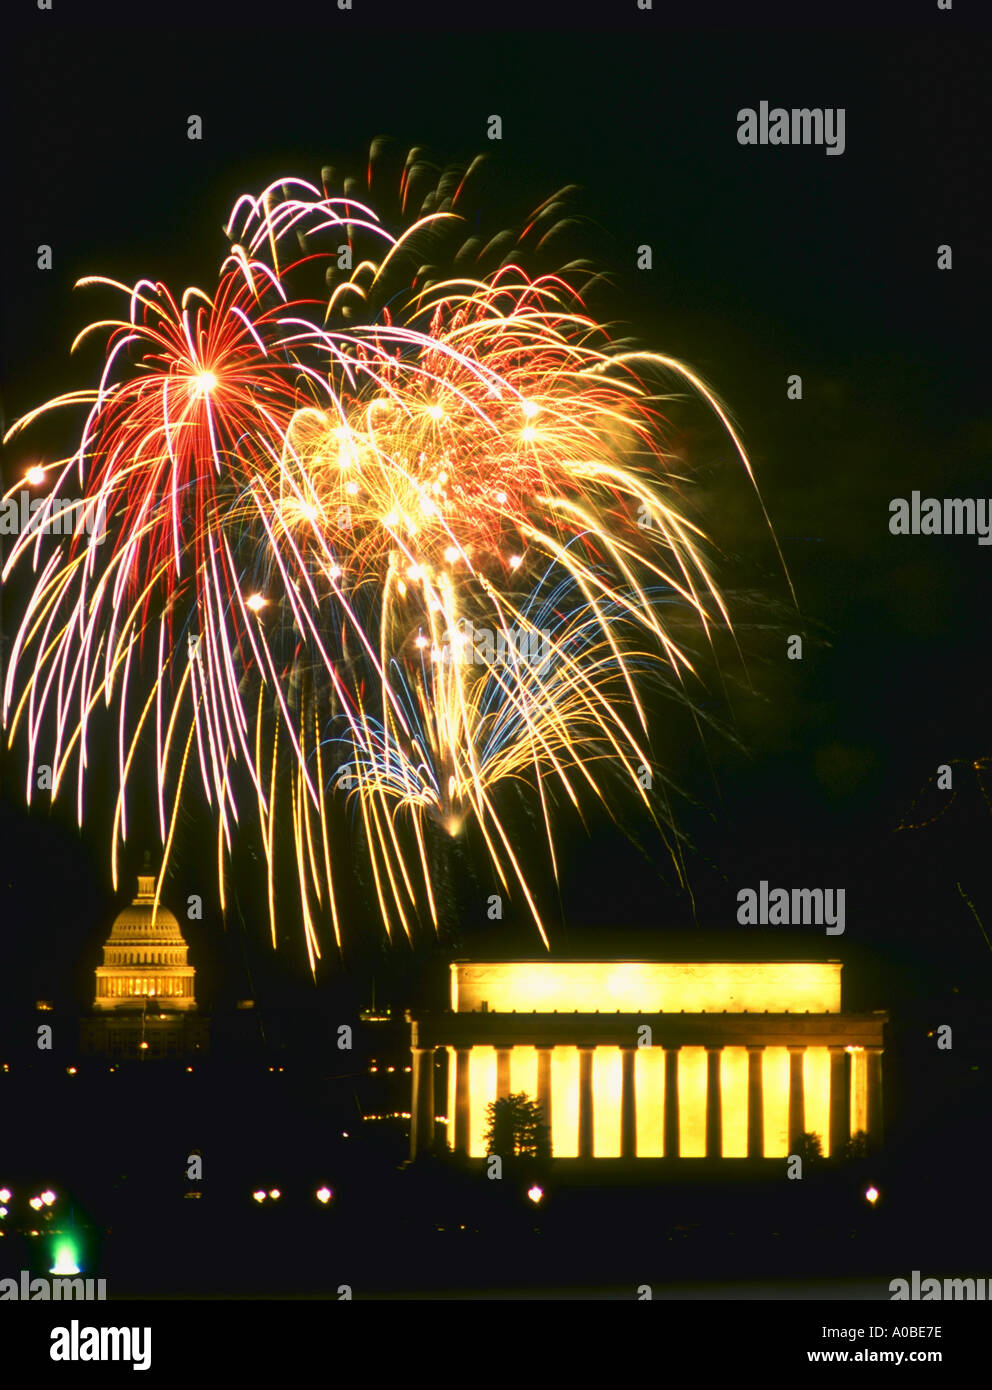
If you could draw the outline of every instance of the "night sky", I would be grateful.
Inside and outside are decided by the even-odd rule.
[[[672,434],[689,476],[686,495],[720,546],[719,577],[738,606],[741,656],[726,646],[695,695],[725,728],[701,742],[685,714],[660,705],[653,748],[674,779],[690,894],[679,888],[659,839],[633,821],[642,852],[600,816],[561,819],[562,886],[545,894],[559,949],[716,955],[767,950],[837,956],[856,966],[849,1005],[880,1008],[961,989],[976,1003],[988,997],[992,954],[961,891],[992,933],[987,866],[992,817],[974,761],[991,755],[987,669],[991,550],[970,536],[890,536],[889,501],[898,496],[989,497],[987,143],[991,45],[952,16],[912,30],[685,32],[647,15],[645,32],[580,33],[550,26],[539,35],[384,28],[331,10],[322,28],[238,22],[192,34],[169,6],[154,27],[99,28],[91,5],[87,27],[57,15],[30,16],[7,63],[7,249],[3,259],[5,423],[63,390],[91,384],[96,357],[68,358],[70,339],[109,302],[72,285],[83,274],[161,278],[174,287],[209,281],[224,251],[220,230],[235,197],[288,173],[318,181],[323,164],[361,173],[371,139],[387,134],[401,155],[416,143],[439,165],[490,156],[475,208],[482,228],[516,225],[553,190],[576,184],[571,248],[606,272],[595,307],[625,335],[693,365],[733,411],[798,597],[798,612],[754,496],[743,483],[725,439],[698,402],[672,402]],[[79,835],[70,808],[23,810],[23,747],[2,756],[1,850],[6,998],[69,995],[85,1005],[111,908],[107,798],[91,797],[92,820]],[[276,959],[247,879],[225,934],[209,920],[191,946],[208,997],[307,983],[300,927],[288,919]],[[782,886],[845,887],[848,929],[841,939],[737,927],[736,892],[763,879]],[[846,108],[846,151],[739,146],[736,113],[765,99],[774,105]],[[182,823],[168,899],[213,892],[213,851],[200,859],[205,821],[193,805]],[[24,434],[4,454],[4,486],[30,463],[43,435]],[[459,944],[467,950],[494,946],[481,909],[465,918]],[[537,947],[517,907],[504,925],[507,944]],[[376,928],[355,890],[354,938],[371,942]],[[939,763],[954,763],[954,802],[932,784]],[[3,632],[9,650],[17,595],[4,595]],[[804,660],[786,660],[786,636],[804,635]],[[38,244],[52,244],[54,270],[35,269]],[[937,271],[937,245],[953,246],[953,271]],[[636,247],[653,246],[653,270],[635,269]],[[185,138],[189,113],[203,117],[203,141]],[[503,141],[486,141],[489,114],[502,115]],[[789,374],[802,374],[803,401],[786,400]],[[128,843],[131,875],[147,842]],[[898,828],[943,812],[928,830]]]

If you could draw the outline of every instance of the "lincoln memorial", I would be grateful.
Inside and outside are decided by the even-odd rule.
[[[849,1136],[863,1131],[873,1145],[882,1138],[882,1051],[886,1012],[844,1013],[841,1009],[841,962],[686,963],[545,961],[451,964],[450,1012],[409,1012],[412,1054],[411,1157],[429,1149],[437,1136],[469,1158],[485,1156],[486,1105],[514,1091],[538,1100],[550,1129],[552,1154],[561,1158],[781,1158],[799,1133],[818,1133],[824,1155],[839,1154]]]

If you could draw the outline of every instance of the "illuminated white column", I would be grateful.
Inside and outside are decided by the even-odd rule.
[[[547,1046],[538,1046],[537,1051],[537,1099],[547,1131],[549,1146],[551,1143],[552,1105],[552,1048]]]
[[[679,1047],[665,1048],[664,1143],[664,1157],[676,1159],[679,1155],[679,1098],[678,1075]]]
[[[499,1046],[496,1050],[497,1068],[497,1099],[507,1098],[511,1093],[511,1048]]]
[[[455,1050],[454,1146],[455,1151],[465,1155],[469,1153],[470,1139],[470,1048],[460,1047]]]
[[[830,1045],[830,1063],[829,1157],[840,1157],[850,1132],[850,1100],[848,1086],[848,1072],[846,1048],[842,1045]]]
[[[434,1083],[433,1049],[412,1047],[413,1064],[412,1073],[413,1077],[410,1140],[410,1157],[415,1158],[419,1152],[427,1152],[433,1145],[434,1111]]]
[[[748,1158],[762,1158],[764,1154],[764,1101],[763,1075],[764,1047],[759,1045],[749,1045],[747,1049],[748,1053],[748,1113],[747,1154]]]
[[[721,1061],[722,1047],[707,1047],[706,1108],[706,1158],[722,1158]]]
[[[805,1105],[804,1062],[805,1046],[788,1046],[790,1068],[789,1076],[788,1143],[790,1150],[795,1141],[805,1130]]]
[[[636,1157],[636,1102],[634,1069],[635,1051],[633,1047],[622,1047],[621,1121],[621,1157],[630,1159]]]
[[[882,1089],[882,1048],[871,1047],[866,1049],[867,1059],[867,1131],[871,1145],[881,1145],[883,1136]]]
[[[578,1154],[579,1158],[593,1158],[593,1047],[579,1047],[579,1067]]]

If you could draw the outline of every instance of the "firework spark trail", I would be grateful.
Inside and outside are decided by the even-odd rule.
[[[649,763],[644,688],[659,678],[678,685],[695,667],[665,615],[670,604],[692,615],[706,640],[731,620],[705,557],[707,537],[684,513],[664,445],[657,386],[664,371],[687,382],[717,414],[751,479],[750,463],[724,409],[697,375],[670,357],[617,352],[561,274],[530,278],[513,256],[487,277],[417,278],[401,296],[389,288],[430,236],[457,222],[451,196],[429,195],[423,215],[395,237],[368,204],[291,178],[237,202],[226,227],[232,241],[212,295],[191,287],[177,301],[163,284],[87,279],[127,295],[128,316],[91,323],[74,345],[105,329],[106,359],[96,390],[71,392],[24,415],[11,435],[55,408],[88,408],[78,450],[45,471],[56,479],[37,522],[15,542],[3,576],[29,561],[35,576],[3,688],[3,718],[12,741],[24,721],[31,765],[53,726],[53,796],[76,757],[77,814],[82,821],[88,725],[97,704],[117,705],[117,798],[111,863],[127,833],[127,788],[146,727],[151,730],[159,827],[168,855],[191,767],[216,820],[221,899],[240,817],[236,789],[245,775],[254,789],[274,936],[276,829],[285,788],[307,950],[314,965],[323,921],[341,942],[327,797],[341,791],[358,815],[383,925],[411,934],[418,919],[439,920],[426,837],[429,822],[455,836],[471,821],[501,884],[521,892],[543,940],[546,931],[500,804],[504,788],[520,782],[536,790],[554,874],[553,787],[580,811],[583,791],[606,804],[599,763],[618,769],[652,816],[638,773]],[[77,531],[42,561],[43,526],[73,471],[107,537]],[[323,268],[328,293],[315,298],[301,286]],[[543,231],[556,206],[550,200],[524,232]],[[340,250],[372,243],[353,269]]]

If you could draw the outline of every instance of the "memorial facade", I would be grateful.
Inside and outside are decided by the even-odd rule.
[[[813,1131],[820,1136],[824,1155],[839,1154],[849,1137],[862,1131],[873,1146],[881,1143],[884,1012],[843,1013],[840,962],[740,962],[546,961],[453,963],[450,1010],[443,1013],[409,1012],[412,1051],[411,1156],[424,1152],[442,1138],[456,1151],[475,1159],[485,1156],[486,1106],[497,1098],[523,1091],[539,1102],[550,1131],[552,1155],[559,1158],[778,1158],[788,1154],[797,1135]]]

